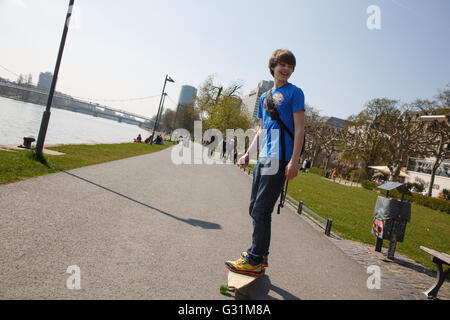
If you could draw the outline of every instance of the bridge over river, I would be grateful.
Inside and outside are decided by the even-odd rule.
[[[144,116],[121,110],[101,105],[97,103],[92,103],[80,100],[59,92],[55,92],[52,104],[53,107],[72,111],[113,120],[143,127],[153,128],[154,124],[154,120]],[[46,105],[48,97],[48,90],[42,89],[35,86],[19,85],[12,83],[0,81],[0,95],[13,98],[19,99],[26,102],[37,104]]]

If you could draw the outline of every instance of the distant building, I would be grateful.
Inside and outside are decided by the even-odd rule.
[[[428,191],[429,186],[431,179],[431,174],[432,168],[436,159],[434,158],[427,158],[423,159],[409,158],[408,161],[406,174],[409,176],[405,180],[405,182],[414,183],[418,183],[424,185],[426,191]],[[432,196],[436,197],[441,194],[444,189],[450,190],[450,159],[444,160],[436,171],[432,191]]]
[[[266,92],[273,87],[274,83],[273,81],[269,81],[263,80],[258,83],[258,84],[256,88],[254,89],[248,94],[243,97],[242,104],[252,116],[252,120],[256,120],[258,113],[258,107],[260,96],[265,92]]]
[[[51,72],[47,72],[43,73],[41,72],[39,75],[39,79],[37,87],[41,89],[50,90],[52,80],[53,76]]]
[[[331,117],[324,117],[324,120],[326,124],[332,126],[337,127],[343,129],[344,129],[346,124],[346,120],[340,119],[341,118]]]
[[[197,89],[195,87],[188,85],[183,85],[181,89],[180,96],[179,95],[178,105],[182,105],[191,104],[193,103],[193,100],[197,93]]]
[[[194,99],[197,94],[197,90],[195,87],[188,85],[183,85],[180,93],[177,105],[176,113],[175,114],[175,118],[173,122],[173,129],[178,128],[184,128],[193,132],[193,121],[195,120],[192,116],[191,112],[188,110],[193,107]]]

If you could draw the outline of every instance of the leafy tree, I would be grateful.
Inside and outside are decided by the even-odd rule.
[[[225,87],[219,84],[214,84],[214,76],[210,75],[200,87],[198,91],[198,95],[195,99],[195,111],[199,114],[202,121],[202,126],[204,131],[210,128],[214,128],[219,130],[225,135],[227,129],[242,129],[245,131],[253,126],[252,122],[248,114],[242,109],[241,102],[241,94],[242,83],[238,81],[233,81],[229,86]]]
[[[161,118],[161,130],[163,131],[167,131],[167,132],[172,130],[174,124],[175,116],[176,112],[170,109],[166,109],[164,113]]]

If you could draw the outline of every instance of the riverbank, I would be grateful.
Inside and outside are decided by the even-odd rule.
[[[156,152],[171,147],[174,143],[165,141],[165,145],[150,145],[142,143],[99,144],[88,144],[66,145],[47,147],[48,149],[65,155],[45,155],[46,164],[36,160],[34,151],[28,150],[9,150],[11,151],[0,150],[0,184],[11,183],[29,178],[57,172],[121,159]]]

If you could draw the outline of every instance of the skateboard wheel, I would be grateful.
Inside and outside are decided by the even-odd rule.
[[[220,289],[220,293],[222,294],[226,294],[227,293],[229,288],[228,289],[228,285],[221,285]]]

